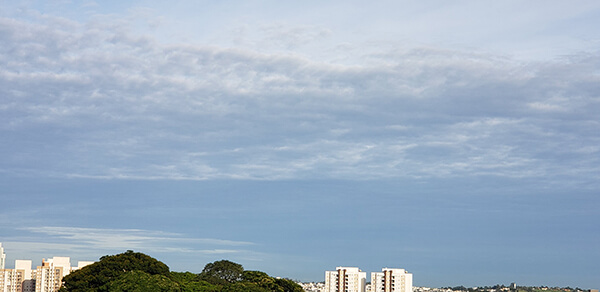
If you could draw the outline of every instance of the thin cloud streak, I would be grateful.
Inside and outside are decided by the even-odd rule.
[[[10,252],[11,259],[30,259],[39,257],[66,256],[80,260],[96,260],[103,255],[120,253],[129,250],[140,251],[154,256],[167,255],[175,255],[186,258],[185,262],[194,260],[193,268],[198,269],[197,264],[214,260],[214,256],[227,256],[228,258],[254,262],[274,255],[255,250],[257,245],[252,242],[210,238],[192,238],[176,233],[139,229],[88,228],[61,226],[37,226],[15,228],[8,237],[3,238],[3,244]],[[176,267],[181,269],[192,268],[180,263]],[[27,232],[25,234],[13,233],[18,230]],[[93,254],[97,258],[89,258]]]
[[[25,227],[20,229],[35,233],[43,234],[52,237],[101,249],[114,249],[135,248],[144,249],[169,242],[176,242],[190,244],[229,246],[240,246],[253,245],[253,243],[249,242],[207,238],[185,238],[181,234],[158,231],[135,229],[114,229],[92,228],[67,227],[51,226],[40,226],[38,227]]]

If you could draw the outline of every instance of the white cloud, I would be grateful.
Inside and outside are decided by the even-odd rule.
[[[180,234],[149,230],[129,229],[81,228],[58,226],[39,226],[19,228],[30,233],[34,236],[6,236],[3,240],[4,245],[10,249],[11,257],[50,257],[54,255],[70,256],[81,259],[97,258],[108,253],[119,253],[129,249],[151,254],[176,253],[180,255],[198,256],[202,257],[217,254],[237,254],[237,256],[245,257],[252,256],[258,252],[246,249],[255,244],[250,242],[208,238],[194,238],[186,237]]]
[[[40,226],[36,227],[25,227],[20,229],[67,241],[76,245],[85,245],[87,248],[109,250],[137,249],[150,250],[162,249],[166,243],[178,243],[207,245],[228,246],[242,246],[253,245],[253,243],[249,242],[207,238],[185,238],[181,234],[158,231],[135,229],[117,229],[87,228],[56,226]]]
[[[35,226],[18,228],[21,232],[10,232],[3,237],[3,244],[10,259],[31,259],[46,258],[54,256],[69,256],[73,260],[97,260],[103,255],[120,253],[129,250],[133,250],[145,253],[158,258],[169,255],[176,258],[183,257],[187,260],[181,262],[196,261],[194,266],[177,266],[171,268],[198,270],[197,264],[214,260],[215,256],[222,255],[234,259],[238,259],[247,261],[267,255],[255,250],[256,244],[251,242],[211,238],[195,238],[176,233],[151,230],[136,229],[86,228],[62,226]]]
[[[0,131],[9,138],[1,146],[16,155],[2,158],[5,171],[25,175],[35,172],[43,176],[102,178],[197,180],[224,178],[249,179],[280,179],[322,177],[349,179],[370,179],[396,177],[439,177],[485,175],[520,177],[570,177],[573,169],[581,169],[581,181],[591,181],[598,166],[598,159],[576,149],[589,149],[599,142],[594,128],[600,104],[597,97],[596,56],[583,54],[556,61],[524,63],[484,53],[426,47],[415,49],[387,47],[365,55],[363,65],[347,65],[322,62],[308,57],[285,53],[262,54],[252,50],[181,44],[162,44],[152,38],[131,32],[129,19],[113,23],[100,17],[84,24],[71,21],[66,25],[56,26],[54,18],[41,18],[34,22],[4,17],[0,40],[6,45],[0,52],[0,61],[7,65],[0,68],[1,120]],[[327,36],[322,28],[313,27],[297,30],[285,27],[271,32],[296,35],[299,39]],[[37,151],[40,143],[44,144],[45,152]]]

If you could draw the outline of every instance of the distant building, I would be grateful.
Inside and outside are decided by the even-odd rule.
[[[318,283],[312,282],[303,283],[301,282],[296,283],[298,284],[302,287],[304,291],[309,292],[324,292],[325,290],[325,283],[323,282],[316,282]]]
[[[412,274],[403,269],[399,269],[383,268],[381,272],[375,272],[371,273],[371,292],[412,292]]]
[[[77,267],[73,267],[71,268],[71,272],[78,270],[84,267],[96,263],[93,261],[78,261],[78,265]]]
[[[54,257],[51,259],[45,260],[44,258],[42,261],[42,265],[37,267],[36,272],[36,277],[35,281],[36,285],[36,292],[57,292],[62,284],[62,278],[70,273],[71,268],[70,263],[70,257]]]
[[[15,260],[15,270],[22,271],[23,273],[23,277],[21,285],[22,289],[22,292],[35,292],[35,270],[32,270],[32,260]]]
[[[22,271],[14,269],[0,269],[0,292],[22,292],[22,285],[24,276]]]
[[[35,292],[35,287],[32,278],[31,261],[27,261],[17,260],[15,263],[15,269],[0,269],[0,292]],[[29,266],[26,264],[29,263]]]
[[[57,292],[62,284],[63,277],[74,271],[94,263],[90,261],[79,261],[77,267],[72,267],[70,261],[70,257],[54,257],[48,260],[42,259],[42,266],[37,266],[37,269],[32,270],[32,260],[15,260],[15,269],[0,269],[0,292]],[[5,267],[5,255],[0,243],[0,257],[2,266]]]
[[[2,244],[0,241],[0,270],[3,269],[5,269],[6,254],[4,252],[4,247],[3,249]]]
[[[5,292],[21,292],[21,283],[23,283],[23,272],[12,269],[0,269],[0,291]]]
[[[52,259],[42,260],[42,266],[38,266],[35,275],[35,292],[57,292],[62,284],[62,279],[71,272],[82,268],[95,262],[89,261],[79,261],[77,267],[71,267],[70,261],[70,257],[53,257]]]
[[[365,292],[366,280],[366,272],[362,272],[359,268],[355,267],[337,267],[335,271],[325,271],[325,292]]]

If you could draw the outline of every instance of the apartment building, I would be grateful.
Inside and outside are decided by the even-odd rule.
[[[371,292],[412,292],[412,274],[403,269],[399,269],[383,268],[381,272],[375,272],[371,273]]]
[[[22,292],[22,285],[24,277],[23,272],[19,270],[13,269],[0,269],[0,292]]]
[[[16,260],[14,269],[0,269],[0,292],[34,292],[35,287],[32,278],[31,261],[17,261]],[[30,264],[27,268],[27,262]]]
[[[32,269],[32,260],[15,260],[15,269],[5,269],[5,262],[6,256],[0,242],[0,264],[2,268],[0,270],[0,292],[57,292],[62,284],[63,277],[74,271],[94,263],[93,261],[79,261],[77,267],[72,267],[70,261],[70,257],[54,257],[48,260],[42,259],[42,265],[37,267],[37,269]]]
[[[362,272],[359,268],[355,267],[337,267],[335,271],[325,271],[325,292],[365,292],[366,280],[366,272]]]
[[[36,286],[35,292],[53,292],[58,291],[62,283],[62,278],[70,273],[71,270],[70,259],[69,257],[54,257],[48,260],[42,259],[42,265],[37,267],[36,272],[36,276],[35,280]]]
[[[83,267],[95,263],[91,261],[79,261],[77,267],[72,267],[70,261],[70,257],[53,257],[52,259],[42,260],[42,266],[37,267],[35,275],[35,292],[57,292],[62,284],[62,278],[67,275],[76,270],[83,268]]]
[[[32,270],[32,261],[30,260],[16,260],[15,263],[15,270],[22,271],[23,273],[23,281],[21,286],[22,288],[21,292],[34,292],[35,290],[35,270]]]
[[[3,249],[2,244],[0,241],[0,270],[5,269],[6,254],[4,252],[4,247]]]
[[[58,291],[62,284],[62,279],[71,272],[93,263],[88,261],[79,261],[77,267],[71,267],[69,257],[56,257],[46,260],[42,260],[42,265],[37,267],[37,269],[32,270],[32,260],[15,260],[15,269],[0,269],[0,292],[54,292]]]

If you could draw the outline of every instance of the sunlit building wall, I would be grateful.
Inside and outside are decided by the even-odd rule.
[[[353,267],[337,267],[335,271],[326,271],[325,276],[325,292],[365,292],[366,280],[366,272],[362,272],[359,268]]]
[[[15,263],[15,269],[18,270],[23,271],[23,281],[21,285],[22,288],[22,292],[34,292],[35,290],[35,270],[32,270],[32,261],[30,260],[16,260]]]
[[[36,271],[35,292],[57,292],[60,288],[62,281],[63,277],[69,274],[71,270],[70,261],[70,257],[53,257],[52,259],[42,260],[42,266],[38,266]]]
[[[21,286],[23,282],[23,271],[14,269],[0,269],[0,291],[5,292],[22,292],[22,288]]]
[[[403,269],[397,269],[383,268],[381,272],[375,272],[371,273],[371,292],[412,292],[412,274]]]
[[[0,292],[35,292],[35,283],[32,277],[34,273],[31,268],[31,260],[15,260],[15,269],[0,269]]]
[[[3,249],[2,244],[0,241],[0,269],[5,269],[6,254],[4,252],[4,247]]]

